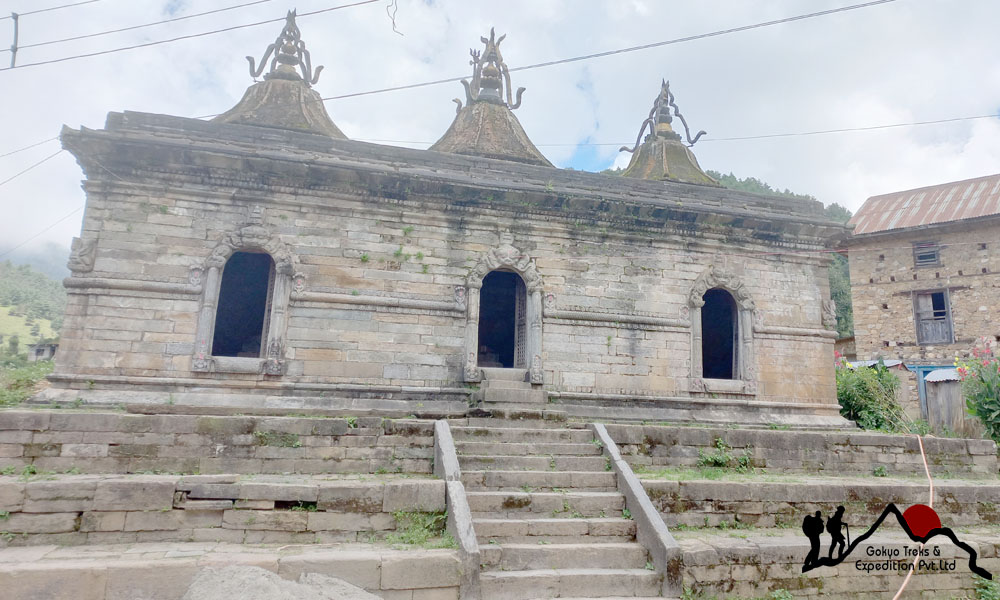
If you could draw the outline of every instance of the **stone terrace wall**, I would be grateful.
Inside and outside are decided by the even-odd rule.
[[[667,526],[715,527],[727,522],[731,526],[734,522],[760,527],[792,527],[798,530],[805,516],[819,509],[826,515],[832,515],[838,505],[846,506],[846,521],[871,523],[879,516],[887,503],[894,503],[902,510],[915,503],[928,503],[928,488],[925,482],[909,482],[861,483],[856,480],[796,482],[672,481],[643,479],[642,484]],[[949,483],[939,480],[935,485],[934,508],[948,526],[976,526],[1000,524],[1000,487],[967,483]]]
[[[859,545],[846,561],[835,567],[824,567],[802,574],[802,561],[809,551],[809,542],[800,534],[796,537],[757,538],[753,540],[724,537],[712,537],[701,540],[685,539],[680,541],[683,551],[682,577],[686,587],[710,597],[721,594],[725,597],[758,598],[780,588],[789,591],[797,598],[825,597],[859,599],[892,598],[905,578],[905,572],[868,572],[856,568],[855,562],[874,563],[884,559],[866,556],[867,547],[892,549],[904,556],[904,547],[913,548],[914,544],[899,538],[882,540]],[[946,574],[918,570],[908,586],[905,598],[967,598],[974,589],[977,577],[969,573],[967,555],[944,538],[936,538],[930,541],[928,548],[940,547],[940,559],[956,560],[955,570]],[[996,543],[980,541],[977,545],[980,558],[978,564],[995,574],[999,563]],[[903,561],[911,564],[912,558]]]
[[[0,469],[9,468],[19,471],[29,464],[39,471],[98,473],[133,473],[156,472],[185,473],[432,473],[433,421],[392,420],[375,417],[341,418],[318,418],[231,416],[150,415],[62,410],[0,410]]]
[[[698,466],[699,451],[710,455],[716,451],[716,441],[721,438],[731,448],[730,453],[735,457],[741,456],[746,448],[751,452],[753,466],[779,472],[793,472],[815,474],[871,474],[876,467],[883,466],[889,475],[914,473],[923,474],[924,470],[917,439],[912,436],[892,435],[860,432],[836,432],[832,433],[627,425],[608,424],[607,429],[618,445],[625,459],[634,467],[681,466]],[[995,476],[997,472],[997,445],[989,440],[937,438],[924,438],[924,446],[929,463],[936,472],[946,471],[967,476]]]
[[[149,475],[123,476],[73,475],[25,481],[12,477],[0,477],[0,510],[8,514],[0,520],[0,545],[91,544],[179,541],[246,543],[320,543],[366,541],[379,538],[396,527],[394,511],[436,512],[445,510],[445,486],[442,480],[384,476],[369,480],[297,477],[285,482],[278,477],[245,479],[237,475],[161,476]]]
[[[966,354],[979,336],[1000,336],[1000,296],[995,292],[1000,283],[1000,243],[996,242],[997,220],[981,224],[957,224],[913,232],[903,232],[893,235],[857,239],[850,243],[850,269],[857,355],[859,359],[871,359],[881,356],[926,363],[951,365],[956,355]],[[955,343],[942,345],[917,345],[912,291],[935,290],[948,288]],[[939,266],[915,268],[911,244],[919,241],[936,241],[941,245]]]

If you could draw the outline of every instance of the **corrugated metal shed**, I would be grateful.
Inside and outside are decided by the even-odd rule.
[[[1000,214],[1000,174],[870,197],[850,221],[848,225],[855,225],[854,234],[859,235],[975,218],[991,215]]]
[[[927,382],[960,381],[960,378],[957,369],[953,368],[946,368],[932,371],[923,379]]]

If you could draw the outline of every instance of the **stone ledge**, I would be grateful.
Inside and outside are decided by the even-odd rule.
[[[453,550],[395,550],[382,546],[357,544],[308,547],[252,547],[223,543],[156,543],[152,544],[98,546],[62,549],[55,546],[0,549],[0,589],[4,589],[5,597],[20,599],[42,598],[38,594],[43,590],[45,600],[129,600],[139,597],[155,600],[178,600],[200,568],[230,565],[250,565],[264,568],[289,579],[297,579],[300,573],[311,572],[336,577],[386,598],[405,593],[427,600],[458,600],[459,562]]]

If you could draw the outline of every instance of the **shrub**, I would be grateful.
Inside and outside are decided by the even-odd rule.
[[[29,398],[34,392],[35,387],[52,369],[53,365],[52,361],[37,361],[18,368],[7,368],[0,365],[0,406],[9,406],[18,404]]]
[[[862,429],[889,432],[906,432],[910,430],[910,424],[896,398],[896,393],[900,384],[898,377],[889,371],[881,361],[870,368],[854,368],[845,360],[841,359],[836,370],[837,395],[843,417],[856,421]]]
[[[1000,361],[995,354],[992,343],[987,338],[981,338],[982,348],[974,347],[970,358],[963,361],[956,360],[955,364],[961,380],[963,396],[966,400],[967,412],[971,415],[977,417],[983,425],[988,436],[995,441],[1000,442]]]

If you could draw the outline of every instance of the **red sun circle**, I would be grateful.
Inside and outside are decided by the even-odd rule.
[[[924,504],[916,504],[906,509],[903,513],[903,517],[913,534],[918,537],[922,538],[932,530],[942,526],[941,521],[934,509]]]

